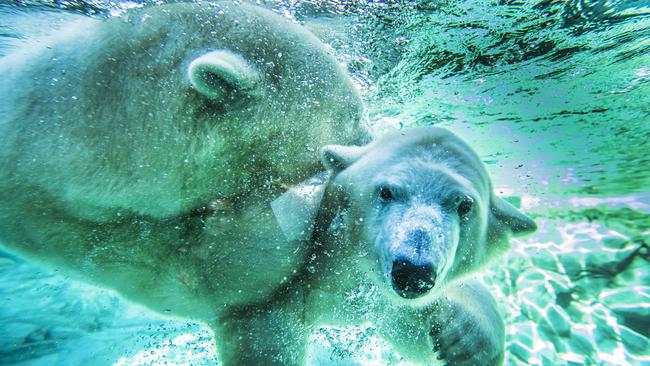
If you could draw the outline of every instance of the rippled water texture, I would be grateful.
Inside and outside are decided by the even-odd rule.
[[[452,0],[444,1],[270,1],[260,2],[307,26],[331,46],[363,90],[371,123],[376,130],[417,125],[439,125],[452,129],[474,146],[490,171],[497,191],[535,218],[540,228],[535,235],[513,242],[513,249],[487,272],[485,279],[507,321],[506,365],[650,365],[650,85],[650,5],[648,1],[548,0],[538,1]],[[100,365],[213,364],[215,355],[210,333],[196,324],[165,320],[123,302],[114,295],[70,281],[7,255],[0,259],[0,365],[86,365],[90,357]],[[16,1],[0,8],[0,52],[6,53],[29,37],[53,31],[74,12],[95,16],[115,16],[140,2],[85,2]],[[399,357],[384,348],[369,329],[320,329],[313,342],[314,364],[400,364]]]

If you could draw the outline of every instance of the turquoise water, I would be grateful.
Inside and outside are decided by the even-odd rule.
[[[650,4],[646,1],[474,1],[451,0],[447,1],[270,1],[262,2],[311,29],[332,48],[364,93],[370,122],[376,131],[420,125],[441,125],[456,132],[478,151],[494,180],[496,190],[538,221],[538,233],[513,242],[513,249],[490,268],[484,278],[505,317],[507,326],[506,365],[650,365],[650,112]],[[100,365],[212,364],[215,354],[210,333],[199,325],[163,320],[108,293],[42,270],[7,254],[0,259],[0,320],[0,364],[31,365],[43,364]],[[0,7],[0,52],[4,53],[30,37],[54,31],[70,14],[79,12],[94,16],[116,16],[138,2],[75,2],[23,1]],[[373,335],[372,328],[355,329],[322,329],[316,333],[312,347],[316,364],[400,364],[399,357],[388,350]]]

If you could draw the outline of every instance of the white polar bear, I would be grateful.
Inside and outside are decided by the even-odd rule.
[[[504,325],[491,296],[480,284],[465,276],[507,249],[509,236],[530,233],[536,229],[535,223],[493,193],[490,180],[478,156],[458,137],[440,127],[411,128],[390,134],[366,146],[324,146],[321,159],[332,175],[323,195],[316,186],[296,188],[274,202],[278,222],[290,239],[302,239],[303,232],[310,232],[314,247],[302,275],[278,297],[271,307],[266,304],[243,309],[221,334],[223,340],[235,337],[237,345],[282,354],[269,346],[269,334],[257,338],[271,323],[278,347],[301,344],[305,331],[320,324],[341,325],[372,323],[382,337],[391,342],[405,359],[425,363],[432,360],[434,349],[448,365],[498,365],[503,361]],[[232,355],[240,364],[253,364],[259,361],[253,353]],[[301,360],[296,345],[290,354]]]
[[[33,43],[0,61],[0,133],[0,241],[8,249],[117,292],[156,311],[203,321],[214,329],[223,365],[302,365],[306,338],[316,324],[356,324],[369,321],[408,358],[425,361],[432,357],[434,346],[450,364],[473,365],[478,359],[498,362],[502,356],[503,326],[488,293],[474,284],[458,285],[454,282],[506,247],[508,235],[533,231],[534,223],[494,195],[482,164],[470,148],[448,132],[434,128],[415,129],[392,135],[362,147],[367,138],[360,117],[362,110],[359,95],[324,45],[300,27],[268,11],[246,5],[212,4],[176,4],[142,9],[108,22],[85,18],[54,37]],[[331,179],[317,178],[290,191],[286,190],[327,167]],[[321,159],[318,163],[318,147],[323,146]]]
[[[331,143],[358,144],[367,139],[362,120],[363,107],[357,90],[326,46],[304,29],[267,9],[228,2],[172,4],[138,9],[105,21],[83,17],[49,38],[35,40],[0,60],[0,200],[0,240],[10,249],[38,259],[48,266],[72,269],[83,278],[118,291],[126,297],[160,311],[201,318],[212,318],[221,305],[265,300],[304,261],[307,250],[262,227],[276,227],[273,218],[258,215],[278,194],[323,169],[318,162],[318,147]],[[272,255],[266,264],[274,273],[255,270],[249,261],[239,262],[240,255],[256,256],[265,251]]]

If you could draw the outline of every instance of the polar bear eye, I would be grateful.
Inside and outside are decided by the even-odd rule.
[[[391,201],[395,198],[394,197],[393,193],[390,188],[386,187],[381,187],[379,190],[379,197],[382,201],[386,202]]]
[[[470,213],[471,209],[472,211],[474,201],[473,200],[470,196],[463,196],[458,198],[458,203],[457,210],[459,217],[463,217]]]

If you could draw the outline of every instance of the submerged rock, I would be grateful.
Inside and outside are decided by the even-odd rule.
[[[650,286],[637,286],[632,288],[626,288],[616,289],[602,293],[599,300],[610,309],[616,313],[624,317],[629,316],[641,319],[648,318],[650,317]]]
[[[568,222],[563,219],[538,219],[539,233],[526,241],[513,241],[513,249],[498,263],[488,268],[485,280],[494,293],[506,294],[499,299],[508,325],[506,365],[551,365],[555,366],[584,365],[650,365],[648,357],[650,324],[650,265],[648,254],[648,231],[639,231],[640,226],[624,218],[605,214],[601,211],[588,210],[588,218],[579,219],[577,212]]]
[[[627,350],[634,354],[641,356],[647,356],[650,349],[650,342],[647,337],[640,334],[624,326],[620,326],[619,331],[620,339]]]
[[[548,309],[546,315],[546,320],[548,325],[553,332],[558,335],[564,337],[570,337],[571,333],[571,320],[569,316],[564,309],[556,305],[551,305]]]

